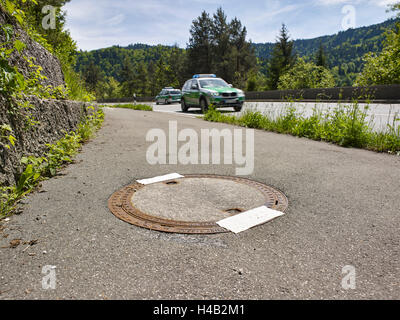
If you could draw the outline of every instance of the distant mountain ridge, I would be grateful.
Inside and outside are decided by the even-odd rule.
[[[369,26],[346,30],[333,35],[323,36],[311,39],[300,39],[294,41],[294,48],[298,55],[307,59],[312,59],[319,48],[321,42],[324,47],[329,65],[336,77],[339,86],[351,85],[357,74],[362,71],[364,55],[369,52],[379,53],[382,49],[385,36],[384,34],[387,29],[394,28],[396,24],[400,19],[390,19],[382,23]],[[163,45],[156,46],[138,43],[126,47],[116,46],[108,48],[95,50],[88,52],[79,51],[76,67],[77,71],[83,71],[86,66],[92,62],[99,66],[106,76],[112,76],[119,81],[123,62],[126,58],[135,65],[141,61],[147,63],[156,63],[164,53],[170,51],[174,47]],[[261,70],[265,72],[265,67],[274,47],[274,43],[254,43],[255,52],[260,61],[262,67]]]
[[[352,85],[347,81],[352,81],[356,74],[362,71],[363,65],[363,57],[369,52],[378,53],[382,51],[386,30],[395,28],[396,24],[400,19],[390,19],[382,23],[343,31],[333,35],[323,36],[311,39],[299,39],[294,41],[294,49],[299,56],[304,57],[313,58],[318,50],[321,44],[323,45],[327,58],[329,66],[343,82],[338,85]],[[255,52],[258,58],[262,60],[266,60],[270,58],[275,43],[254,43]]]
[[[383,40],[384,38],[383,33],[388,29],[395,27],[396,22],[400,22],[400,19],[389,19],[382,23],[347,30],[331,35],[322,36],[310,39],[300,39],[294,40],[294,47],[297,53],[301,56],[307,56],[316,53],[321,42],[330,54],[332,49],[339,48],[347,41],[350,45],[357,45],[363,47],[359,40],[367,40],[368,52],[374,50],[374,46],[377,39]],[[254,43],[257,57],[266,59],[270,58],[274,44],[275,43]],[[382,49],[382,43],[377,43],[378,47],[375,47],[376,48]]]

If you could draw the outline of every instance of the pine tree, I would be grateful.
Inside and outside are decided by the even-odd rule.
[[[271,58],[269,62],[268,73],[269,78],[268,83],[269,89],[276,90],[278,86],[280,76],[284,74],[289,68],[293,66],[296,60],[296,56],[293,49],[294,42],[290,38],[288,31],[285,24],[283,24],[281,29],[280,34],[274,47]]]
[[[83,76],[87,85],[88,89],[93,92],[95,91],[98,84],[104,80],[104,76],[99,66],[97,65],[92,61],[91,62],[85,70],[83,74]]]
[[[315,61],[316,65],[321,67],[328,68],[328,64],[327,59],[325,52],[325,50],[322,44],[322,42],[320,42],[319,50],[318,51],[316,55]]]
[[[255,51],[251,43],[251,42],[246,41],[247,33],[246,27],[242,26],[241,22],[235,17],[231,22],[229,26],[230,30],[231,56],[231,64],[234,68],[234,77],[231,82],[236,86],[243,88],[245,87],[248,79],[249,72],[255,69],[257,64],[257,59],[255,55]]]
[[[188,60],[191,62],[188,66],[190,73],[211,73],[211,40],[211,31],[212,21],[209,15],[206,11],[203,11],[200,17],[193,21],[190,31],[190,35],[191,35],[187,49]]]
[[[223,78],[229,82],[233,80],[234,71],[230,63],[230,56],[229,58],[231,48],[230,43],[230,31],[229,26],[227,22],[227,18],[224,12],[220,6],[217,11],[213,16],[212,31],[211,30],[212,38],[212,64],[214,72],[218,74],[218,76]]]
[[[145,64],[142,60],[137,66],[135,69],[135,73],[133,79],[135,90],[136,88],[135,93],[141,96],[145,96],[147,93],[148,78],[148,74],[147,69]]]
[[[227,21],[227,17],[220,7],[212,18],[205,12],[193,22],[191,30],[191,36],[186,55],[187,71],[187,75],[191,75],[197,73],[214,73],[228,82],[244,88],[246,85],[248,72],[256,67],[257,61],[254,50],[251,43],[246,40],[247,34],[246,28],[242,26],[241,22],[235,17],[229,24]]]
[[[123,95],[127,97],[132,97],[135,92],[134,74],[135,72],[134,67],[127,57],[123,62],[122,67],[121,74],[120,72],[122,91]]]

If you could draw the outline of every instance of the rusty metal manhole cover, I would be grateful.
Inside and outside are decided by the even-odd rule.
[[[267,185],[247,179],[235,177],[210,175],[185,175],[184,178],[171,180],[147,185],[143,185],[137,182],[125,187],[112,195],[108,202],[109,209],[118,218],[133,225],[153,230],[172,233],[193,234],[212,234],[229,232],[220,226],[216,222],[226,218],[264,205],[275,210],[284,212],[288,206],[288,200],[283,193]]]

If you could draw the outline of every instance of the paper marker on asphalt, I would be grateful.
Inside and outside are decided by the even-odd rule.
[[[185,177],[177,173],[172,173],[172,174],[151,178],[149,179],[137,180],[138,183],[145,185],[171,180],[176,179],[183,178]]]
[[[237,234],[244,231],[259,225],[263,224],[272,220],[276,218],[284,215],[285,213],[271,209],[265,206],[263,206],[258,208],[244,212],[240,214],[225,219],[217,222],[218,225],[224,228]]]

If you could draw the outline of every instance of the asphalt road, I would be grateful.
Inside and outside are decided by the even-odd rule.
[[[116,191],[135,180],[175,172],[183,174],[200,173],[235,175],[235,165],[160,165],[152,166],[147,163],[145,156],[149,143],[145,141],[146,133],[153,128],[167,129],[169,120],[177,120],[179,128],[192,128],[198,131],[203,128],[234,129],[229,125],[209,123],[186,116],[121,109],[105,109],[106,121],[95,139],[84,146],[75,163],[64,169],[58,177],[44,182],[40,192],[33,193],[25,201],[23,212],[2,223],[0,240],[0,265],[0,299],[269,299],[400,299],[400,293],[400,218],[399,214],[400,202],[400,157],[360,150],[347,149],[325,143],[259,131],[255,131],[255,171],[249,178],[271,185],[283,191],[289,199],[289,207],[286,215],[272,222],[241,233],[206,236],[191,236],[166,234],[139,228],[118,220],[107,208],[107,200]],[[56,288],[47,290],[42,289],[42,268],[47,265],[55,266]],[[356,288],[347,290],[342,288],[342,268],[348,265],[354,266],[356,274]],[[10,241],[21,238],[21,244],[9,249]],[[37,240],[32,247],[22,243]]]

